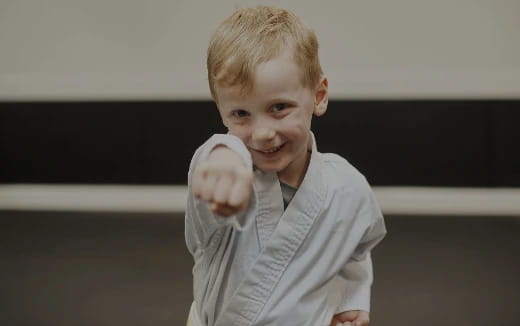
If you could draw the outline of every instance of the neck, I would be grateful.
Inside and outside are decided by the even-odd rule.
[[[304,154],[305,158],[300,162],[301,166],[296,166],[289,170],[291,171],[281,171],[277,174],[280,181],[288,185],[298,188],[302,183],[308,168],[310,161],[312,152],[313,144],[313,136],[309,133],[307,148]]]
[[[304,163],[301,167],[297,167],[293,173],[289,174],[282,171],[278,173],[278,177],[280,181],[292,187],[299,188],[304,178],[310,162],[311,154],[311,150],[305,152],[305,158]]]

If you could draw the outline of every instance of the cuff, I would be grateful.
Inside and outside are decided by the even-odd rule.
[[[252,170],[253,166],[252,159],[251,155],[241,139],[233,135],[227,134],[216,134],[209,138],[206,142],[200,155],[199,161],[205,161],[209,156],[212,150],[217,146],[222,145],[227,147],[237,153],[242,159],[248,168]]]
[[[340,313],[346,311],[359,310],[370,311],[370,300],[371,286],[368,284],[358,286],[357,288],[347,288],[345,297],[342,304],[337,308],[336,313]]]

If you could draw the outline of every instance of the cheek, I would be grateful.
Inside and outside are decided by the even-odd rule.
[[[283,123],[283,128],[286,132],[291,134],[295,136],[299,136],[302,134],[306,134],[310,129],[311,123],[311,119],[306,115],[302,112],[298,113],[300,114],[294,116]]]
[[[235,136],[239,138],[244,142],[247,142],[250,136],[250,132],[248,128],[245,127],[231,126],[232,127],[228,129],[230,134]]]

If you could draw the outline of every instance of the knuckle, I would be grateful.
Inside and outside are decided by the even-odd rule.
[[[198,170],[195,170],[192,176],[192,182],[193,184],[197,184],[202,178],[202,174],[200,170],[201,169],[196,169]]]
[[[204,162],[205,163],[201,163],[198,168],[197,171],[199,174],[204,175],[207,173],[208,167],[208,163]]]
[[[242,169],[237,171],[237,175],[241,178],[247,181],[251,181],[253,179],[253,175],[252,171],[250,171],[246,169]]]
[[[212,172],[219,176],[226,177],[232,177],[234,174],[235,170],[231,167],[227,165],[223,164],[218,164],[213,167]]]
[[[213,189],[210,188],[212,187],[206,187],[206,188],[202,190],[201,195],[203,199],[207,200],[211,200],[213,197]]]

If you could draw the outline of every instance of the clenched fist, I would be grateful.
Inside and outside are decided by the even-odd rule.
[[[211,204],[211,210],[216,214],[226,217],[231,216],[245,210],[248,206],[252,190],[253,178],[253,172],[247,168],[240,156],[230,149],[222,145],[216,147],[210,154],[207,160],[199,165],[194,171],[192,182],[192,189],[194,196]]]
[[[351,310],[353,311],[348,311],[335,315],[332,320],[330,326],[369,326],[369,314],[367,311],[359,310]]]

